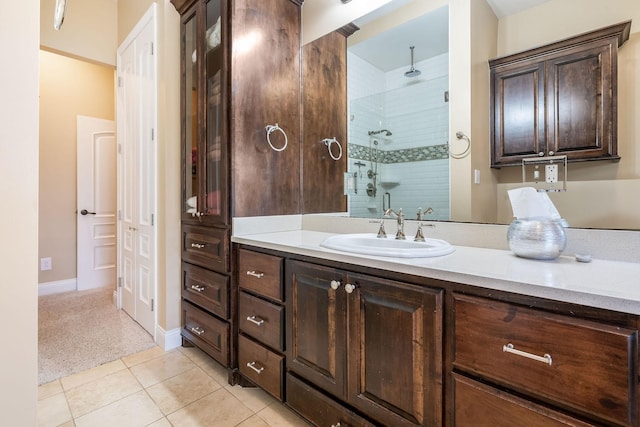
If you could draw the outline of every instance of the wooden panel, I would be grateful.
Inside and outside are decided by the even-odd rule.
[[[287,404],[309,421],[318,426],[338,426],[361,427],[373,427],[374,425],[325,395],[288,373],[286,376],[287,400]]]
[[[228,366],[229,354],[229,325],[225,322],[219,320],[213,316],[199,309],[184,300],[182,306],[183,313],[182,318],[183,327],[181,333],[181,335],[211,356],[225,366]]]
[[[349,273],[346,281],[355,286],[357,290],[347,296],[349,303],[349,376],[348,389],[349,403],[385,425],[402,426],[439,426],[442,422],[442,346],[443,334],[442,290],[413,287],[383,279]]]
[[[454,367],[510,387],[520,392],[579,412],[624,425],[637,425],[637,331],[558,315],[485,299],[455,295],[455,344]],[[550,356],[551,364],[503,350],[510,344],[517,350],[542,358],[546,353]]]
[[[239,303],[238,324],[240,331],[249,335],[267,346],[279,351],[284,351],[284,308],[250,295],[244,292],[239,292]]]
[[[302,76],[303,88],[302,106],[303,122],[303,213],[346,212],[346,198],[343,187],[344,173],[347,169],[347,94],[346,41],[345,36],[335,31],[303,46]],[[335,138],[341,145],[343,154],[341,159],[336,161],[329,154],[327,146],[320,141],[326,138]],[[340,151],[334,143],[331,150],[336,158]]]
[[[282,267],[283,263],[282,258],[275,256],[249,251],[241,248],[238,252],[238,281],[239,287],[279,301],[283,301],[282,274]]]
[[[213,272],[187,263],[182,263],[182,297],[219,316],[227,320],[229,316],[229,280],[228,276],[221,275]]]
[[[232,217],[290,214],[300,213],[300,22],[300,7],[288,0],[263,0],[259,2],[242,0],[232,2],[231,11],[234,44],[232,48],[231,69],[231,135],[233,194]],[[276,124],[286,132],[288,140],[287,148],[279,152],[272,150],[267,143],[265,126]],[[281,147],[284,143],[284,137],[277,131],[270,135],[274,146]]]
[[[592,425],[509,394],[459,375],[453,374],[455,394],[455,425],[464,426],[512,427],[516,425],[531,427],[558,427],[565,426],[586,427]]]
[[[226,229],[186,225],[182,225],[182,256],[183,260],[194,264],[224,273],[229,271],[229,231]]]
[[[241,374],[280,400],[283,401],[283,384],[284,362],[284,356],[277,354],[241,335],[238,338],[238,351],[239,369]]]
[[[287,260],[286,268],[287,274],[286,294],[287,326],[287,368],[341,399],[346,397],[346,311],[345,292],[342,286],[336,290],[331,288],[331,281],[336,280],[345,283],[342,273],[338,270],[306,263]]]

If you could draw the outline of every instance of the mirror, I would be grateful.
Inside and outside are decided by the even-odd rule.
[[[352,81],[364,85],[370,76],[355,75],[348,64],[349,82],[349,173],[358,175],[356,200],[360,199],[360,206],[352,205],[350,215],[355,216],[379,217],[384,206],[403,207],[408,218],[414,218],[414,209],[432,207],[435,213],[424,218],[430,219],[507,224],[513,219],[507,195],[509,189],[522,186],[521,168],[489,169],[488,59],[539,46],[629,19],[634,21],[630,38],[618,52],[618,151],[622,158],[619,163],[604,161],[569,163],[567,192],[550,194],[552,200],[571,227],[640,230],[637,195],[640,191],[640,145],[635,118],[640,112],[640,87],[637,83],[640,34],[636,28],[640,19],[640,7],[621,2],[615,14],[602,14],[585,7],[585,17],[575,18],[574,8],[562,4],[564,0],[549,0],[543,5],[516,15],[495,19],[484,2],[459,3],[448,1],[389,0],[384,6],[348,19],[362,28],[348,39],[350,63],[358,45],[368,38],[382,40],[383,34],[408,21],[448,8],[450,31],[448,62],[449,76],[440,75],[447,83],[429,79],[425,70],[432,70],[424,62],[432,59],[423,59],[424,47],[432,44],[434,36],[422,41],[403,41],[402,46],[378,48],[379,53],[401,56],[402,65],[396,67],[399,80],[405,83],[403,87],[384,84],[384,90],[367,88],[354,89]],[[435,177],[449,177],[444,183],[428,177],[417,178],[409,192],[409,181],[394,171],[396,155],[408,155],[416,148],[402,145],[403,132],[411,127],[380,111],[364,120],[371,108],[382,109],[386,98],[400,103],[409,96],[402,90],[421,89],[421,84],[406,84],[421,80],[433,83],[439,92],[449,89],[448,125],[433,143],[435,147],[450,143],[452,152],[460,152],[465,148],[455,134],[460,130],[471,137],[471,155],[461,160],[448,159],[448,175],[442,167]],[[367,175],[376,173],[371,157],[377,156],[376,199],[368,199],[364,195],[371,180]],[[415,45],[415,68],[422,72],[419,77],[409,78],[403,76],[411,68],[410,45]],[[338,6],[327,0],[305,0],[305,7],[318,3],[331,4],[334,12]],[[428,164],[447,163],[446,159],[431,158]],[[422,6],[423,12],[408,15],[403,11],[412,7],[413,13]],[[399,162],[401,171],[408,170],[411,162]],[[479,184],[474,184],[474,170],[479,170]],[[451,188],[444,194],[435,194],[448,184]],[[402,21],[395,25],[382,18],[396,19]],[[407,197],[400,194],[401,186],[407,187]],[[383,203],[382,197],[387,191],[392,196]],[[381,133],[369,136],[369,131]],[[345,24],[334,20],[336,26]],[[325,32],[337,29],[327,27]],[[305,42],[311,41],[303,34]]]
[[[354,190],[349,196],[349,214],[356,217],[380,218],[388,208],[396,210],[403,207],[407,218],[415,218],[419,207],[428,212],[424,218],[431,220],[449,220],[449,114],[448,98],[449,80],[448,5],[377,33],[366,26],[380,24],[369,15],[355,22],[361,31],[372,34],[362,40],[348,41],[347,65],[348,75],[349,140],[348,149],[349,154],[348,171],[354,183]]]

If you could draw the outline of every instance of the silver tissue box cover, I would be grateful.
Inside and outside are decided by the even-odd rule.
[[[520,219],[515,219],[510,225],[508,229],[507,236],[509,247],[515,254],[521,257],[542,260],[551,260],[557,258],[562,253],[566,246],[566,235],[565,231],[566,221],[562,219],[534,218],[524,218]]]

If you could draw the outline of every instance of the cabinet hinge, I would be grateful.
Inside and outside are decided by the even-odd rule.
[[[121,76],[118,76],[117,83],[118,87],[122,87],[123,85],[123,80]]]
[[[151,140],[154,141],[155,139],[155,132],[154,128],[151,128]]]
[[[152,43],[150,43],[150,54],[153,55],[154,55],[154,44]]]
[[[151,226],[154,226],[155,215],[153,214],[151,214]]]
[[[117,147],[118,154],[121,154],[122,152],[122,148],[121,144],[118,144]]]
[[[118,282],[118,288],[121,288],[122,286],[122,277],[118,277],[117,284]]]
[[[151,299],[151,310],[153,313],[154,309],[154,299]]]
[[[122,220],[122,211],[120,210],[117,211],[117,216],[118,220]]]

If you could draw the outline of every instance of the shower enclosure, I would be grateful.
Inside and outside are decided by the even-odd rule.
[[[448,75],[429,79],[424,78],[407,80],[411,83],[399,82],[399,87],[382,92],[350,100],[349,143],[349,171],[359,171],[356,162],[365,163],[365,173],[357,174],[358,187],[366,190],[349,196],[350,216],[380,218],[386,208],[403,208],[410,219],[420,206],[424,209],[431,207],[434,211],[424,219],[448,220],[450,216],[449,205],[449,175],[448,134],[449,112],[446,94],[448,87]]]

